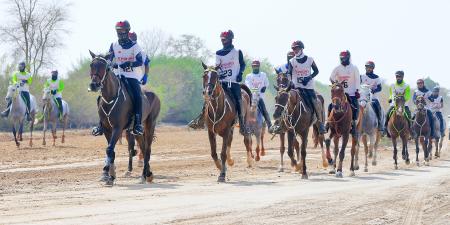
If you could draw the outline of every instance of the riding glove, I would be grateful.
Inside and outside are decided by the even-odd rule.
[[[148,75],[146,74],[145,73],[141,80],[141,84],[144,85],[148,82],[147,81]]]
[[[55,90],[51,90],[51,94],[54,95],[56,95],[57,91]]]
[[[261,88],[261,92],[260,90],[261,93],[265,93],[266,89],[266,87]]]
[[[236,80],[237,82],[241,82],[242,80],[242,73],[239,73],[237,76]]]
[[[303,86],[304,85],[307,85],[310,80],[311,82],[312,77],[311,79],[311,76],[306,76],[308,77],[304,77],[302,81]]]

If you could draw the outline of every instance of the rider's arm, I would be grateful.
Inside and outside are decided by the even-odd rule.
[[[137,61],[131,62],[129,63],[131,63],[131,67],[138,67],[143,65],[143,61],[142,52],[140,52],[135,56],[136,60]]]
[[[240,69],[239,73],[242,74],[244,71],[246,66],[242,51],[240,49],[239,52],[239,59]]]
[[[336,76],[338,67],[336,67],[332,72],[330,76],[330,82],[332,83],[336,82]]]
[[[292,80],[292,72],[293,68],[291,63],[289,60],[288,65],[288,69],[286,74],[287,74],[290,80]]]
[[[357,92],[360,88],[361,79],[359,71],[357,67],[355,65],[354,68],[354,72],[355,88]]]
[[[12,84],[16,84],[17,82],[17,72],[14,72],[11,78],[11,82]]]
[[[32,81],[32,78],[31,73],[29,77],[27,80],[27,84],[30,85],[31,85]]]
[[[313,73],[311,75],[312,79],[313,78],[318,75],[319,71],[317,66],[314,60],[312,64],[311,68],[312,66]]]
[[[405,95],[404,93],[405,102],[409,101],[411,97],[410,88],[410,87],[408,84],[405,89]]]
[[[145,69],[144,73],[147,74],[148,74],[149,70],[150,62],[150,60],[148,56],[146,56],[145,59],[144,63],[145,67]]]
[[[64,88],[64,84],[62,80],[59,80],[58,92],[62,92]]]
[[[442,97],[438,108],[441,109],[443,108],[443,99]]]
[[[372,90],[373,94],[380,92],[381,92],[382,88],[382,85],[380,84],[378,84],[375,89]]]

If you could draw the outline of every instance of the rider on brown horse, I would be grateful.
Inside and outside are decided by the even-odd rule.
[[[143,55],[141,47],[137,43],[130,40],[129,37],[130,26],[129,22],[126,20],[124,21],[117,22],[115,27],[119,41],[111,44],[109,51],[111,53],[109,60],[115,63],[112,67],[119,69],[119,76],[122,76],[122,81],[127,87],[127,89],[133,102],[134,124],[132,133],[136,135],[143,135],[142,116],[142,100],[140,84],[143,80],[142,74],[136,73],[135,68],[143,66]],[[94,127],[92,133],[94,136],[103,135],[103,129],[100,122],[98,127]]]
[[[252,62],[252,73],[251,73],[246,76],[245,83],[250,89],[257,89],[260,95],[260,97],[258,101],[258,108],[264,117],[268,130],[272,126],[270,117],[267,111],[264,101],[264,94],[266,90],[269,85],[269,82],[266,73],[260,71],[260,63],[257,59]]]
[[[360,75],[357,67],[350,62],[350,53],[347,49],[339,54],[341,64],[334,69],[330,77],[330,81],[333,83],[338,82],[342,82],[345,90],[345,93],[351,105],[352,109],[352,135],[357,136],[356,122],[358,118],[359,109],[359,105],[358,101],[359,97],[359,93],[358,91],[360,87]],[[332,103],[328,107],[328,117],[331,112],[332,108]]]
[[[396,93],[404,93],[404,97],[405,103],[410,100],[411,97],[410,86],[404,82],[403,77],[404,79],[404,72],[402,71],[398,71],[395,73],[396,77],[396,83],[394,84],[390,87],[390,91],[389,102],[391,105],[388,111],[387,111],[385,123],[385,127],[387,127],[391,115],[391,111],[395,108],[393,104]],[[405,111],[408,122],[409,128],[411,128],[411,113],[409,108],[406,104],[405,107]],[[383,133],[383,137],[386,134],[389,138],[390,136],[391,135],[387,132],[387,128]]]
[[[373,95],[372,96],[372,105],[378,120],[378,130],[380,131],[384,131],[384,127],[383,126],[384,124],[382,120],[382,111],[381,106],[378,99],[378,95],[382,90],[381,80],[380,77],[373,72],[375,65],[373,61],[367,61],[365,65],[366,73],[362,75],[361,76],[361,85],[366,85],[370,86],[371,91]]]
[[[245,121],[242,113],[241,106],[242,104],[240,83],[242,80],[243,71],[245,70],[245,63],[242,51],[235,48],[232,42],[234,35],[232,31],[228,30],[229,31],[222,32],[220,36],[223,47],[222,49],[216,52],[216,64],[220,67],[219,69],[220,81],[224,90],[229,93],[230,93],[235,102],[236,109],[238,116],[240,127],[240,133],[243,135],[248,132],[245,126]],[[194,129],[200,129],[204,128],[204,117],[205,107],[204,105],[201,114],[195,119],[188,124],[188,126]]]
[[[326,133],[324,125],[324,120],[322,111],[320,103],[317,99],[314,88],[314,82],[313,78],[318,75],[319,71],[317,66],[314,61],[312,57],[307,56],[303,53],[304,45],[301,41],[297,40],[292,43],[291,47],[296,56],[289,60],[289,68],[287,73],[295,87],[306,101],[309,106],[309,108],[313,109],[317,119],[320,121],[319,132],[322,134]]]
[[[418,79],[417,82],[417,88],[414,93],[413,96],[413,102],[415,103],[417,98],[421,96],[426,100],[427,104],[427,115],[429,121],[431,131],[430,136],[430,137],[434,137],[435,136],[434,131],[434,120],[433,115],[428,106],[431,104],[428,104],[430,102],[428,98],[431,94],[431,91],[428,90],[425,85],[423,79]],[[415,118],[415,111],[412,118],[413,122]],[[414,129],[412,129],[412,132],[414,132]]]

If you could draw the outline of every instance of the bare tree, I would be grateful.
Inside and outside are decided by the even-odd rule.
[[[196,36],[187,34],[184,34],[177,38],[170,37],[168,41],[168,55],[176,57],[183,57],[188,56],[198,58],[200,58],[204,60],[210,58],[212,55],[211,51],[206,47],[203,40]]]
[[[68,32],[63,27],[68,21],[68,9],[71,4],[57,2],[45,4],[40,3],[40,0],[11,0],[8,15],[11,20],[6,23],[6,25],[0,26],[0,40],[9,45],[16,56],[25,58],[25,62],[30,65],[30,69],[33,75],[38,73],[41,68],[52,64],[51,62],[52,52],[57,48],[63,46],[62,36]]]
[[[138,41],[140,45],[148,56],[152,58],[153,56],[158,55],[162,55],[166,54],[167,49],[167,45],[168,35],[163,32],[162,30],[158,29],[154,28],[156,29],[148,30],[144,31],[140,33],[138,37]]]

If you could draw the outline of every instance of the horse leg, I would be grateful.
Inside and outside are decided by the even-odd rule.
[[[211,156],[216,166],[219,170],[222,170],[222,167],[219,161],[216,149],[217,148],[216,133],[215,135],[212,131],[208,130],[208,134],[211,150]]]
[[[380,142],[381,134],[379,131],[377,131],[374,144],[373,153],[374,153],[372,161],[372,165],[375,166],[377,165],[377,153],[379,142]]]
[[[279,138],[280,136],[280,166],[279,164],[278,172],[283,172],[284,170],[284,165],[283,158],[285,150],[285,133],[280,133]]]
[[[439,145],[441,144],[439,138],[435,138],[436,141],[435,146],[436,144],[435,151],[435,157],[438,158],[440,157],[440,153],[439,150],[440,152]],[[432,139],[430,139],[430,143],[429,146],[431,154],[433,149],[432,143]]]
[[[263,126],[261,130],[260,137],[261,151],[260,155],[261,153],[261,156],[265,156],[266,154],[265,152],[264,141],[265,127]]]
[[[115,159],[115,153],[114,149],[118,139],[122,130],[119,128],[114,128],[112,131],[111,137],[108,142],[108,147],[106,148],[107,162],[108,166],[109,164],[109,177],[107,181],[106,180],[106,185],[111,186],[114,184],[114,181],[116,177],[116,168],[114,163]]]
[[[47,118],[46,120],[45,115],[44,113],[44,117],[43,132],[43,136],[42,145],[44,145],[45,147],[46,143],[46,138],[47,122]]]
[[[334,173],[333,166],[333,159],[332,159],[330,151],[331,139],[333,137],[333,133],[331,133],[328,139],[324,140],[326,149],[326,157],[328,162],[328,166],[330,173]]]
[[[410,163],[409,154],[407,146],[408,142],[408,138],[405,136],[403,136],[402,139],[402,148],[403,150],[401,151],[404,151],[406,156],[405,162],[408,166]]]
[[[231,131],[229,131],[233,128],[229,128],[230,130],[225,131],[225,133],[223,137],[221,156],[221,161],[222,169],[220,174],[218,178],[218,182],[225,182],[226,174],[226,170],[227,170],[226,166],[227,156],[227,145],[229,137],[231,133]],[[247,136],[249,136],[248,134]]]
[[[233,166],[234,164],[234,160],[231,155],[231,146],[233,138],[233,134],[234,130],[233,127],[230,132],[231,132],[231,133],[228,139],[227,146],[227,163],[229,166]]]
[[[308,177],[306,169],[306,151],[308,139],[308,131],[307,131],[300,137],[302,138],[301,151],[302,176],[301,179],[308,179]]]
[[[337,159],[339,151],[339,138],[335,136],[333,139],[334,143],[334,150],[333,154],[334,152],[333,168],[333,174],[336,173],[337,165]]]
[[[255,161],[260,161],[260,136],[257,132],[257,134],[255,134],[256,146],[256,150],[255,148],[256,154]]]
[[[20,146],[20,141],[19,143],[18,139],[17,135],[18,137],[18,132],[16,130],[16,124],[17,123],[13,122],[12,129],[13,134],[15,143],[16,143],[16,147],[19,148]]]
[[[156,121],[150,121],[150,119],[149,118],[146,125],[147,130],[148,128],[150,129],[145,132],[143,140],[139,143],[140,145],[141,151],[143,152],[144,156],[144,164],[143,168],[142,179],[146,181],[147,183],[151,183],[152,182],[154,177],[150,166],[151,148],[153,140],[154,131],[155,129]]]
[[[396,137],[392,136],[391,135],[391,139],[393,144],[394,151],[393,151],[394,167],[397,171],[398,168],[397,157],[397,142]]]
[[[65,131],[67,124],[67,115],[64,115],[63,122],[63,126],[62,130],[63,128],[62,132],[61,143],[65,143]]]
[[[300,153],[300,144],[296,138],[295,136],[294,141],[294,147],[296,151],[297,161],[300,161],[300,156],[301,158]]]
[[[354,171],[356,170],[353,161],[354,163],[356,151],[356,146],[358,141],[357,137],[353,136],[352,135],[352,139],[351,142],[352,140],[351,151],[351,159],[350,172],[350,176],[355,176],[355,172]]]
[[[416,165],[418,166],[420,165],[418,156],[419,154],[419,137],[415,137],[414,139],[415,139],[416,155]]]
[[[253,165],[253,159],[254,157],[252,153],[252,140],[251,135],[245,135],[244,138],[244,144],[246,148],[247,158],[247,168],[251,168]]]
[[[100,180],[100,181],[104,182],[108,181],[109,177],[109,170],[110,166],[108,162],[108,156],[106,155],[104,162],[104,166],[102,170],[102,174]],[[105,130],[104,135],[107,142],[109,142],[110,139],[111,141],[111,131],[109,130]]]
[[[293,167],[293,170],[296,172],[300,171],[300,164],[299,166],[294,156],[293,148],[294,142],[296,138],[293,131],[288,131],[287,137],[288,141],[288,156],[290,157],[291,161],[291,167]]]
[[[327,168],[328,166],[328,162],[327,158],[326,151],[324,148],[324,135],[322,134],[320,134],[318,138],[319,144],[320,144],[322,160],[322,164],[323,168]]]
[[[56,146],[56,138],[57,140],[56,131],[56,122],[55,120],[52,124],[52,132],[53,142],[53,146]]]
[[[20,142],[23,141],[23,130],[24,124],[23,120],[19,123],[19,127],[18,138]]]
[[[377,131],[374,132],[376,133],[371,134],[369,137],[370,144],[369,145],[368,150],[373,153],[372,156],[372,166],[376,166],[376,155],[375,150],[376,152],[374,145],[375,147]],[[368,172],[367,151],[366,150],[366,155],[365,172]]]
[[[31,116],[31,120],[32,119],[30,123],[30,135],[29,146],[32,147],[33,145],[33,135],[34,123],[34,119],[35,115],[34,112]]]
[[[135,145],[135,139],[133,135],[129,132],[126,132],[126,137],[128,145],[128,151],[129,155],[128,168],[127,172],[125,174],[126,177],[130,176],[132,174],[133,166],[133,158],[136,154],[136,150],[134,149]],[[119,141],[121,138],[121,137],[119,137]],[[122,134],[120,135],[122,136]]]
[[[430,157],[431,154],[429,154],[428,145],[427,147],[428,143],[428,137],[424,137],[424,139],[421,144],[422,144],[422,147],[424,154],[425,165],[427,166],[429,165]]]

